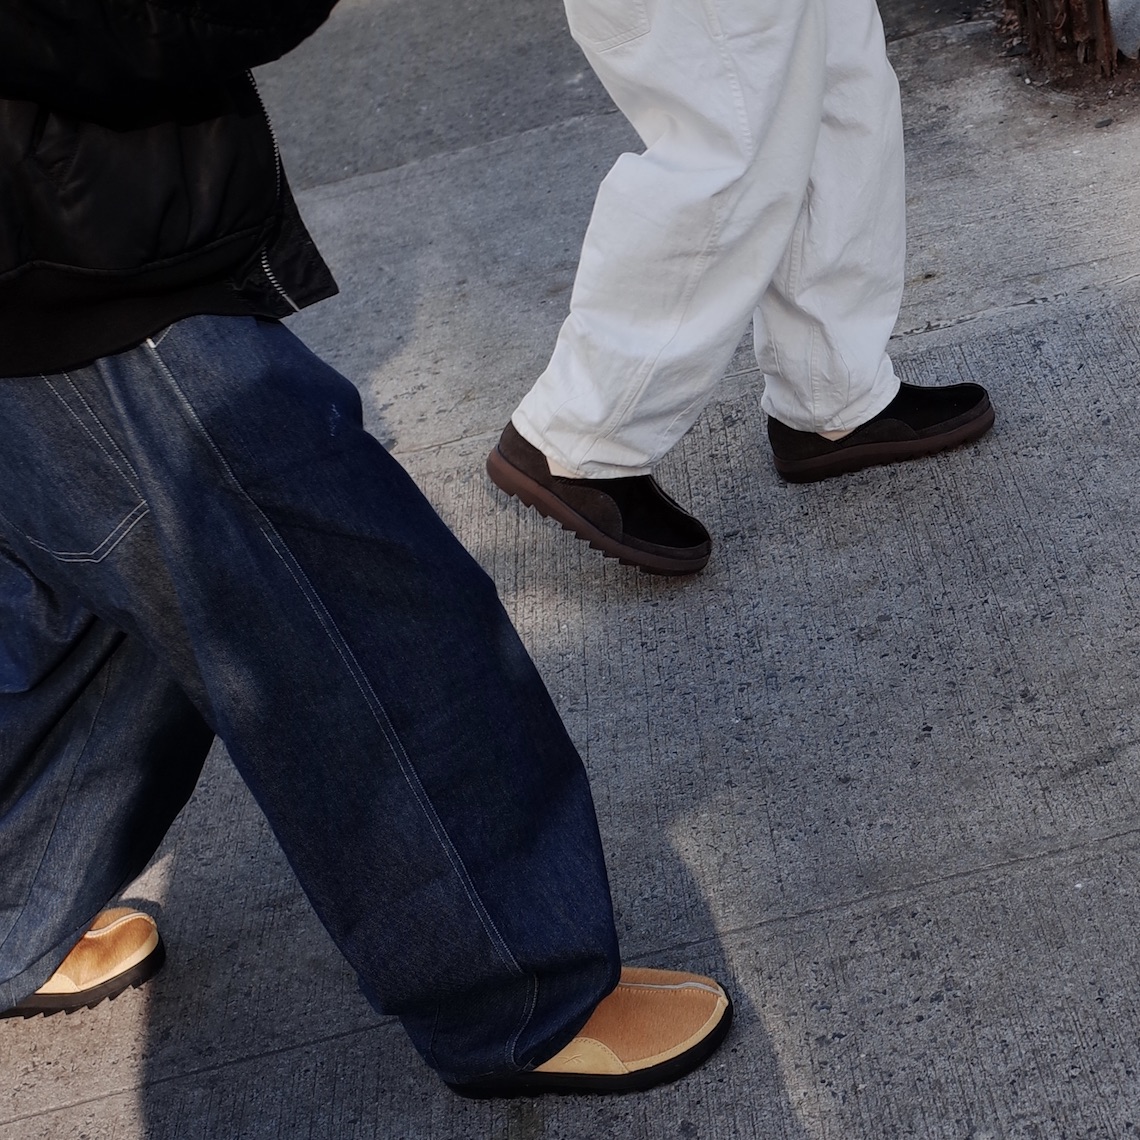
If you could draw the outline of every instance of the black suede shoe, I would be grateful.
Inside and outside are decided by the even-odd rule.
[[[711,538],[703,525],[674,502],[649,475],[602,479],[572,479],[551,475],[545,456],[528,442],[509,423],[487,461],[488,475],[499,488],[549,517],[602,553],[650,573],[677,575],[700,571],[707,563],[711,549]]]
[[[768,432],[777,471],[787,482],[810,482],[876,465],[886,464],[936,453],[979,438],[993,425],[995,413],[985,388],[971,383],[942,387],[923,387],[902,383],[898,395],[882,412],[840,440],[830,441],[816,433],[795,430],[769,417]]]

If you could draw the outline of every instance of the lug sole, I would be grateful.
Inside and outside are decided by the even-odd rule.
[[[803,460],[786,460],[774,455],[774,463],[777,471],[786,482],[803,483],[821,481],[828,478],[857,471],[872,466],[893,464],[934,454],[977,440],[991,428],[995,420],[995,410],[989,402],[978,416],[950,431],[927,437],[910,440],[859,445]]]
[[[546,488],[509,462],[496,445],[488,456],[486,467],[489,477],[501,490],[556,522],[564,529],[608,557],[617,559],[621,564],[634,566],[646,573],[668,576],[677,576],[695,573],[706,567],[709,558],[707,554],[692,558],[671,557],[637,549],[607,535]]]
[[[128,989],[139,987],[154,976],[161,968],[165,961],[165,948],[160,936],[157,944],[150,954],[132,967],[97,986],[70,994],[33,994],[8,1010],[0,1011],[0,1018],[47,1016],[62,1012],[68,1014],[84,1009],[91,1009],[105,1000],[112,1000]]]

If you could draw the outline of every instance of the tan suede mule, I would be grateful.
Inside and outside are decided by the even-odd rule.
[[[548,1093],[619,1093],[644,1090],[680,1078],[701,1065],[723,1041],[731,1024],[732,1004],[727,994],[714,980],[699,975],[657,969],[625,967],[615,990],[602,1000],[577,1036],[552,1058],[528,1072],[467,1084],[451,1084],[455,1091],[470,1098],[532,1096]]]
[[[0,1017],[29,1017],[90,1008],[148,980],[158,971],[165,959],[165,950],[154,920],[144,913],[123,907],[102,911],[48,981],[30,996],[8,1010],[0,1011]]]

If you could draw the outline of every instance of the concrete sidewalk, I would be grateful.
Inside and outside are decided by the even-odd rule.
[[[836,1140],[1130,1137],[1140,1129],[1140,748],[1136,700],[1140,685],[1140,191],[1140,117],[1135,100],[1090,107],[1027,82],[986,21],[898,0],[884,6],[908,124],[910,272],[894,355],[905,378],[926,383],[973,379],[989,385],[1000,415],[993,434],[951,455],[802,488],[781,484],[770,467],[754,362],[743,344],[717,400],[668,462],[662,480],[710,526],[716,547],[708,571],[688,582],[649,577],[607,561],[498,494],[482,474],[482,458],[554,343],[597,181],[633,137],[575,53],[556,4],[344,0],[326,29],[261,78],[303,210],[341,283],[341,297],[298,316],[293,328],[362,387],[371,428],[388,443],[495,579],[587,762],[595,791],[625,954],[634,963],[692,967],[724,977],[737,1000],[738,1023],[722,1053],[689,1080],[639,1097],[483,1103],[462,1102],[432,1079],[394,1021],[377,1019],[305,902],[268,830],[220,749],[156,863],[128,894],[159,915],[171,958],[156,982],[79,1016],[0,1023],[0,1138],[234,1138]]]

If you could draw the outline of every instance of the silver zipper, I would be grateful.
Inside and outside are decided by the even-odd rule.
[[[300,308],[283,288],[277,278],[269,263],[267,249],[263,247],[261,253],[261,265],[264,273],[272,286],[277,292],[292,308],[294,312],[299,312]]]
[[[276,182],[275,195],[279,201],[281,195],[282,173],[283,168],[278,141],[273,125],[251,70],[247,70],[246,75],[257,100],[270,135],[274,153]]]
[[[276,133],[264,102],[251,71],[247,71],[247,76],[258,102],[272,142],[275,164],[275,200],[281,202],[283,165]],[[262,247],[260,263],[267,279],[278,294],[290,305],[294,312],[299,312],[300,308],[281,285],[269,263],[267,248]]]

